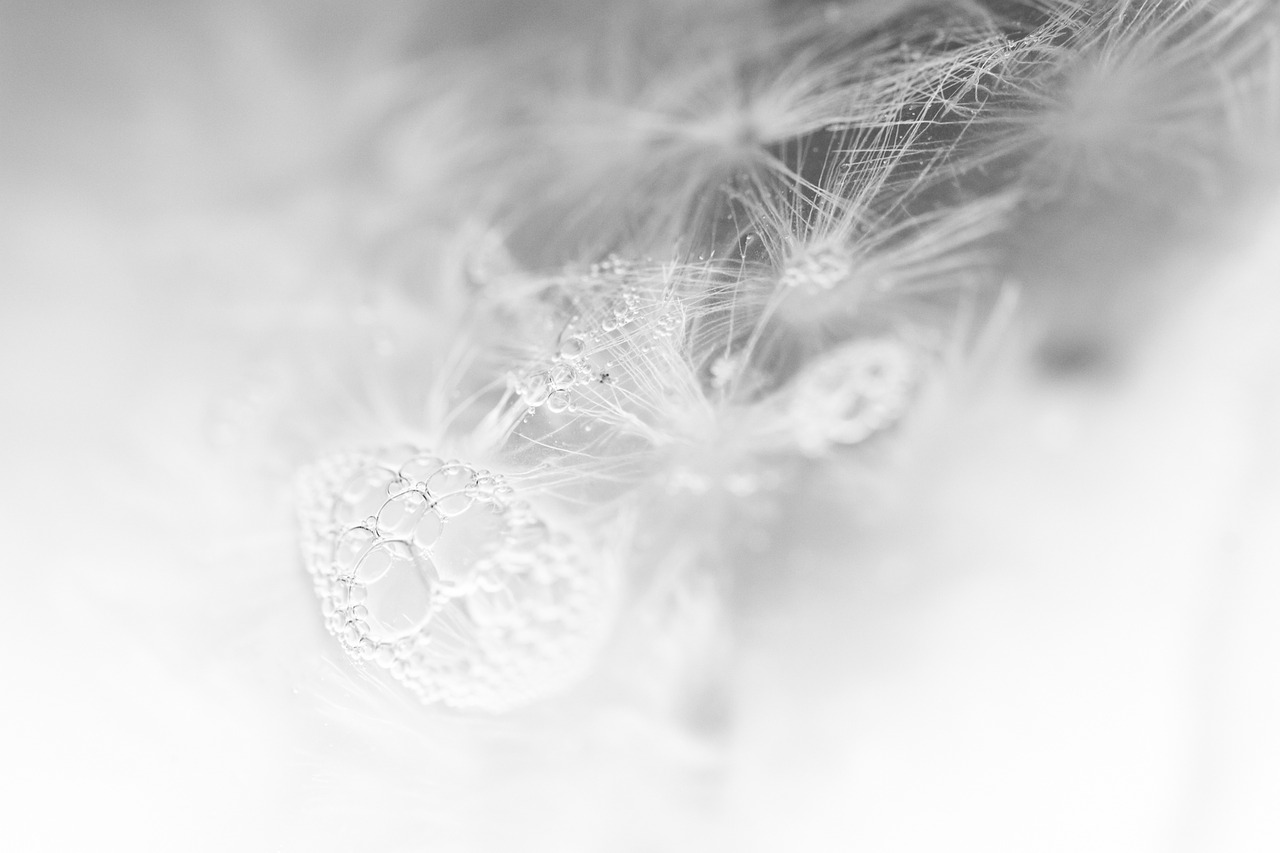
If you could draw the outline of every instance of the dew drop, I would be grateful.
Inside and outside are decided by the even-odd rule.
[[[564,360],[570,360],[578,358],[585,351],[585,341],[580,335],[571,335],[563,340],[560,345],[558,352],[559,357]]]
[[[576,375],[576,371],[571,365],[562,363],[553,367],[549,375],[550,383],[558,389],[568,387],[574,383]]]
[[[521,384],[521,397],[528,406],[536,408],[544,403],[551,392],[550,377],[544,372],[537,372],[526,378]]]
[[[562,389],[556,391],[549,396],[546,403],[548,411],[555,413],[562,413],[568,410],[571,405],[570,393]]]

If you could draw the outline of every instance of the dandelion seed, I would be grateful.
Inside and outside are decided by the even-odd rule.
[[[1238,84],[1266,39],[1260,26],[1268,4],[1255,0],[1135,0],[1112,4],[1064,4],[990,70],[994,76],[993,97],[977,123],[974,156],[983,163],[1010,162],[1038,199],[1066,199],[1102,193],[1158,204],[1216,193],[1223,183],[1226,92]]]

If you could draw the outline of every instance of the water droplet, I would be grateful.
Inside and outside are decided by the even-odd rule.
[[[568,410],[571,405],[570,393],[562,389],[556,391],[549,396],[546,403],[548,411],[555,413],[562,413]]]
[[[536,408],[544,403],[552,390],[549,376],[544,372],[537,372],[525,378],[521,385],[521,397],[528,406]]]
[[[561,342],[558,352],[559,357],[564,360],[571,360],[575,359],[581,355],[585,349],[585,341],[580,335],[570,335]]]
[[[574,383],[576,374],[575,368],[568,364],[558,364],[551,369],[549,376],[550,384],[554,386],[558,389],[568,387]]]

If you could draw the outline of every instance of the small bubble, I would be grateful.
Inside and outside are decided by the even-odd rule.
[[[476,497],[488,500],[494,497],[499,486],[498,479],[490,475],[478,475],[468,488],[468,493]]]
[[[499,589],[490,591],[482,589],[475,590],[465,599],[468,614],[479,626],[498,626],[511,624],[519,608],[519,603],[510,589],[504,586]]]

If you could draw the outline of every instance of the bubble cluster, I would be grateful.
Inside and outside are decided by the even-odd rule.
[[[833,445],[851,445],[860,443],[894,424],[909,406],[917,381],[918,363],[917,354],[905,343],[892,337],[854,340],[833,349],[805,367],[793,382],[787,406],[801,447],[807,453],[820,454]]]
[[[781,272],[779,282],[784,289],[791,289],[809,293],[819,293],[832,291],[850,279],[853,272],[853,257],[846,247],[836,245],[820,245],[807,248],[787,260]]]
[[[416,449],[334,455],[311,465],[300,475],[302,547],[328,629],[353,658],[384,668],[425,702],[438,702],[456,708],[501,711],[524,704],[571,681],[581,670],[606,618],[608,585],[599,565],[588,566],[581,550],[569,538],[553,531],[500,475]]]

